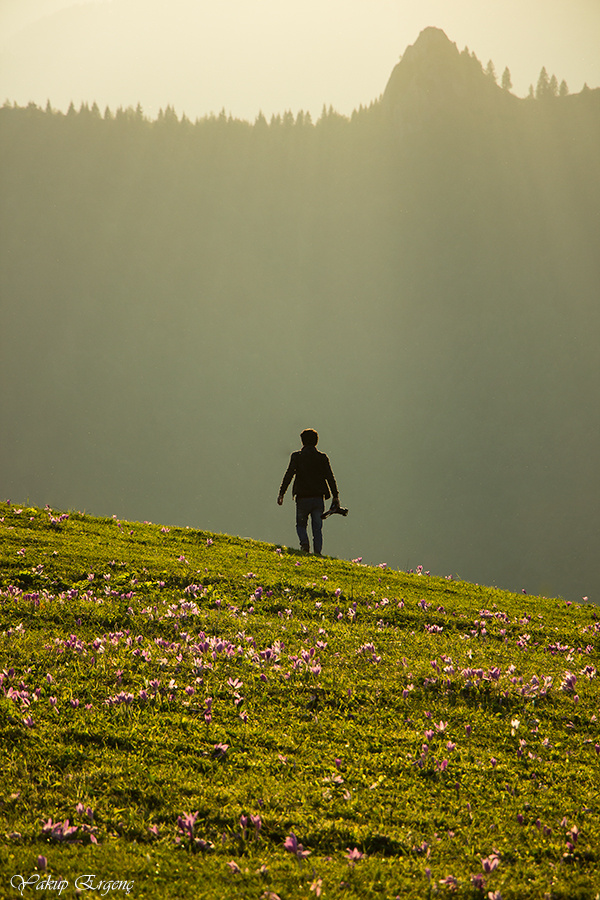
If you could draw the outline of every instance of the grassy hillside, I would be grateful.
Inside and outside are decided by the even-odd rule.
[[[40,896],[49,876],[51,896],[75,896],[76,886],[94,896],[229,898],[421,898],[430,896],[526,898],[594,898],[600,889],[598,771],[600,747],[598,658],[600,630],[597,608],[503,592],[470,584],[327,558],[304,557],[284,547],[204,532],[1,504],[0,509],[0,728],[3,760],[0,789],[0,897]]]

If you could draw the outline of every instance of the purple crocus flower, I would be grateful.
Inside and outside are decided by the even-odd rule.
[[[284,849],[292,853],[296,854],[298,849],[298,841],[296,835],[292,832],[286,839],[284,842]]]
[[[491,854],[488,858],[482,858],[481,862],[485,873],[489,873],[496,869],[500,861],[499,857],[495,854]]]
[[[88,806],[86,809],[80,801],[76,807],[77,814],[81,817],[86,816],[89,821],[93,823],[94,819],[94,815],[92,809]]]
[[[284,849],[295,855],[297,859],[301,862],[311,853],[311,851],[305,850],[302,844],[298,842],[296,835],[292,831],[284,843]]]
[[[61,842],[70,840],[75,837],[78,830],[77,826],[70,826],[69,819],[65,819],[64,822],[53,822],[51,817],[42,827],[42,835],[54,840]]]
[[[192,813],[185,813],[177,818],[177,825],[181,833],[182,834],[188,837],[192,840],[195,823],[199,813],[199,811]]]
[[[352,849],[346,848],[347,852],[347,856],[350,866],[354,866],[356,862],[364,858],[364,854],[355,847]]]

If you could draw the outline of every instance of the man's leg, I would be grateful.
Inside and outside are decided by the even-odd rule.
[[[300,498],[296,500],[296,529],[300,544],[301,549],[308,553],[310,548],[307,528],[308,518],[310,511],[310,507],[305,498]]]
[[[323,541],[322,536],[322,529],[323,521],[321,516],[324,511],[324,499],[322,498],[314,498],[313,504],[311,510],[311,520],[312,528],[314,553],[317,555],[321,554]]]

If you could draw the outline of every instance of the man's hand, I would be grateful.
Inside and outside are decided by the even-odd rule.
[[[278,495],[277,500],[278,505],[282,505],[284,499],[282,495]]]

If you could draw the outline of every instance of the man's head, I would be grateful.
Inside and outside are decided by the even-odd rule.
[[[316,446],[318,442],[318,433],[313,429],[306,429],[301,432],[301,438],[303,446]]]

